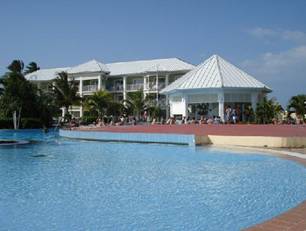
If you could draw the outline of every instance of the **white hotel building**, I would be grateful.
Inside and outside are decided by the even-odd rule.
[[[145,94],[154,94],[159,104],[164,111],[164,116],[176,116],[180,117],[184,116],[199,117],[196,107],[192,106],[206,104],[208,108],[208,113],[210,116],[215,115],[224,118],[224,107],[229,106],[234,107],[238,105],[242,110],[249,104],[255,109],[257,103],[260,98],[271,91],[271,89],[243,71],[216,55],[213,55],[202,63],[196,67],[178,58],[159,59],[111,63],[106,64],[93,60],[74,67],[47,69],[43,69],[26,75],[27,79],[36,83],[41,88],[46,87],[56,76],[58,72],[64,71],[68,73],[68,78],[73,79],[79,83],[79,93],[81,97],[92,94],[98,90],[106,90],[113,94],[114,99],[120,101],[127,98],[127,93],[141,90]],[[83,106],[73,106],[71,110],[75,117],[82,117],[83,113]]]

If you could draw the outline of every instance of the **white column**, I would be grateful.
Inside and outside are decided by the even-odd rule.
[[[127,76],[123,76],[123,99],[126,100],[127,98],[126,86],[127,82]]]
[[[83,94],[83,81],[81,77],[80,76],[79,83],[79,91],[81,98]]]
[[[187,117],[188,115],[188,97],[189,96],[185,95],[182,97],[183,105],[184,105],[183,118],[184,116]]]
[[[102,73],[99,77],[100,83],[98,80],[99,87],[98,85],[98,89],[103,90],[105,90],[105,81],[103,84],[103,79],[104,77]]]
[[[83,93],[83,82],[82,77],[80,77],[79,82],[79,88],[80,96],[82,99]],[[80,117],[84,116],[83,115],[83,108],[81,103],[80,107]],[[84,102],[80,102],[82,103]]]
[[[143,83],[144,85],[143,90],[144,98],[146,95],[146,91],[148,90],[147,85],[147,80],[148,76],[144,76]]]
[[[254,93],[252,93],[251,96],[251,103],[254,113],[255,113],[257,106],[258,97],[258,93],[256,92]]]
[[[101,90],[101,76],[99,76],[98,81],[98,90]]]
[[[159,88],[158,90],[159,84],[159,77],[157,72],[156,77],[156,100],[158,103],[158,98]]]
[[[219,117],[220,117],[222,122],[224,122],[224,93],[222,92],[223,93],[219,93],[218,96],[219,112]]]
[[[83,117],[83,106],[81,104],[80,109],[80,117]]]
[[[166,118],[169,118],[169,113],[170,115],[169,110],[169,97],[167,93],[166,98]],[[166,88],[169,84],[169,74],[166,74],[165,79],[165,86]]]
[[[168,86],[169,84],[169,75],[168,73],[165,77],[165,86]]]

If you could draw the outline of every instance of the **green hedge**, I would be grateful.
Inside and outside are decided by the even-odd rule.
[[[0,118],[0,129],[12,129],[13,127],[13,120],[9,118]]]
[[[84,116],[81,118],[81,122],[84,126],[85,125],[91,124],[96,121],[97,117],[95,116]]]
[[[21,124],[20,128],[24,129],[26,128],[28,129],[41,128],[43,127],[40,119],[34,118],[22,118],[21,120]]]
[[[40,120],[36,118],[21,118],[21,122],[20,127],[22,129],[27,129],[42,128],[42,124]],[[0,129],[13,129],[13,120],[10,118],[0,118]]]

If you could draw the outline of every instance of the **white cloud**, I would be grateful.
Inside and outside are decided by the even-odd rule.
[[[269,73],[274,73],[281,72],[285,69],[292,68],[293,66],[297,66],[306,65],[306,45],[301,45],[303,46],[296,47],[282,52],[276,53],[267,52],[255,59],[251,60],[247,60],[242,63],[244,67],[248,67],[256,69],[259,71]]]
[[[301,31],[292,30],[274,29],[258,27],[246,31],[249,33],[249,34],[257,38],[270,42],[277,40],[282,40],[289,41],[300,44],[305,44],[306,42],[306,33]]]
[[[299,94],[306,94],[306,45],[303,45],[284,51],[276,53],[267,52],[253,59],[245,60],[241,65],[246,71],[253,75],[261,81],[262,81],[272,88],[273,90],[272,96],[276,96],[284,106],[287,104],[289,98],[294,95]]]
[[[246,68],[252,69],[255,71],[261,73],[280,73],[284,71],[287,71],[294,68],[295,69],[305,68],[306,72],[306,45],[301,45],[303,46],[296,47],[282,52],[276,53],[267,52],[255,59],[251,60],[246,60],[241,64]]]

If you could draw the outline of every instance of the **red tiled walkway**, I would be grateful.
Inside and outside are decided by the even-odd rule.
[[[107,131],[110,132],[129,132],[152,133],[167,133],[184,134],[207,135],[219,135],[242,136],[275,136],[279,137],[306,136],[306,125],[252,125],[254,124],[246,125],[201,125],[195,124],[197,125],[148,125],[126,126],[109,126],[98,128],[81,128],[81,130]]]

